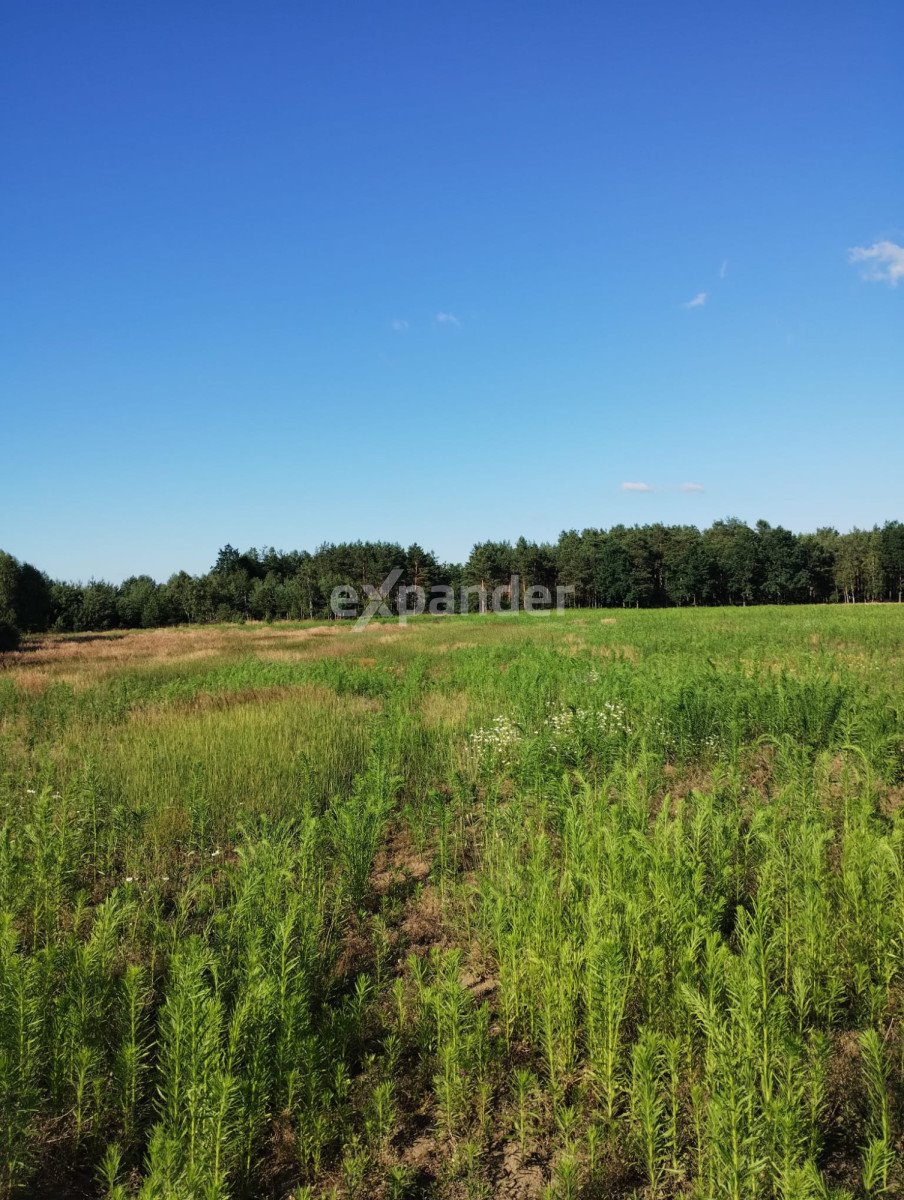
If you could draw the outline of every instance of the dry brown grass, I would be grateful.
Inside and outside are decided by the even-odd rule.
[[[593,648],[593,653],[599,657],[615,659],[624,659],[633,662],[637,661],[638,657],[637,649],[633,646],[628,644],[622,644],[620,645],[598,645]]]
[[[226,656],[235,650],[235,635],[233,631],[205,628],[175,628],[107,635],[75,636],[47,635],[17,653],[6,656],[3,669],[23,689],[35,692],[54,682],[66,682],[76,686],[85,685],[129,667],[156,666],[164,662],[181,663]]]
[[[178,666],[204,660],[232,660],[249,655],[272,661],[340,656],[361,653],[363,635],[335,624],[305,628],[250,624],[230,628],[198,626],[91,635],[46,635],[30,643],[25,649],[3,656],[2,671],[22,689],[36,694],[54,682],[63,682],[77,688],[92,685],[125,669],[157,668],[163,665]]]
[[[430,692],[424,698],[420,713],[424,725],[430,728],[456,728],[465,724],[468,715],[470,702],[468,694],[463,691],[446,692]]]

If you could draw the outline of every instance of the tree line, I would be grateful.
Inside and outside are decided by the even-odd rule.
[[[754,526],[728,518],[701,530],[694,526],[652,525],[563,531],[555,543],[488,541],[475,544],[465,564],[446,563],[416,544],[405,548],[393,542],[325,543],[312,552],[222,547],[210,571],[196,576],[180,570],[163,584],[146,575],[133,576],[118,584],[91,579],[87,584],[56,581],[37,568],[0,551],[0,649],[17,645],[21,634],[156,627],[174,624],[254,620],[329,618],[332,613],[329,599],[335,588],[379,588],[392,571],[401,569],[397,587],[483,589],[505,587],[516,575],[519,587],[571,588],[569,603],[590,607],[639,607],[901,601],[904,594],[904,523],[842,533],[829,527],[802,534],[760,520]],[[469,606],[478,605],[472,591]]]

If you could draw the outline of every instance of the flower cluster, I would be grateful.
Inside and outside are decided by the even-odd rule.
[[[577,735],[598,734],[605,736],[623,735],[632,733],[624,705],[615,701],[607,701],[599,708],[561,707],[551,710],[539,728],[533,726],[523,729],[506,716],[497,716],[490,725],[473,732],[469,739],[470,746],[482,755],[502,763],[512,763],[517,747],[526,736],[532,737],[544,732],[555,747],[563,747]]]
[[[501,715],[496,717],[490,726],[473,732],[470,737],[470,743],[476,750],[487,755],[505,760],[511,757],[522,736],[518,727],[507,716]]]
[[[621,733],[630,734],[632,729],[628,722],[624,705],[614,701],[606,701],[602,709],[597,712],[596,717],[604,733]]]
[[[556,710],[547,717],[544,723],[553,738],[564,737],[571,733],[576,726],[585,728],[598,728],[604,735],[629,734],[632,730],[628,723],[624,706],[616,701],[606,701],[601,709],[579,708],[575,709],[567,708]]]

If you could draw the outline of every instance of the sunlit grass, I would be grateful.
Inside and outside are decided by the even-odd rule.
[[[8,1193],[159,1197],[508,1195],[814,1198],[895,1194],[902,1180],[904,835],[904,612],[890,605],[826,608],[577,612],[551,617],[450,617],[371,626],[251,625],[48,640],[4,660],[0,682],[0,1185]]]

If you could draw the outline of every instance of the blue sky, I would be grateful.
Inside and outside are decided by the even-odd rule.
[[[292,548],[357,537],[423,542],[445,558],[464,558],[475,539],[556,536],[562,528],[656,521],[705,523],[726,514],[813,529],[904,519],[904,79],[900,67],[904,5],[889,3],[455,3],[23,3],[7,0],[0,16],[0,424],[0,546],[62,578],[206,570],[223,542]]]

